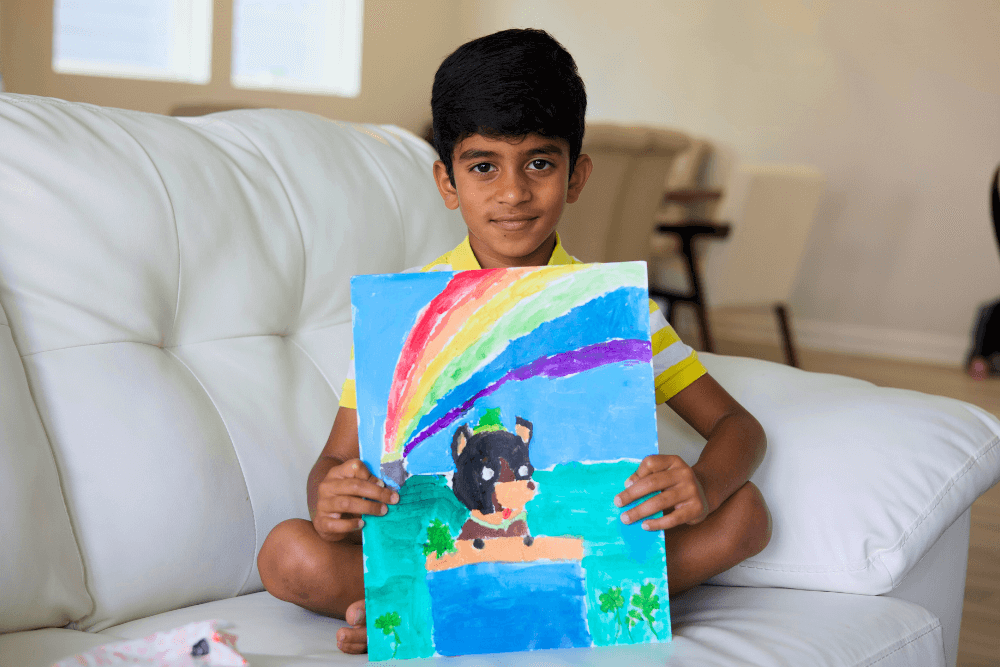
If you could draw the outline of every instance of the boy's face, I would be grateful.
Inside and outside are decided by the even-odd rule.
[[[469,230],[470,245],[483,268],[545,265],[555,245],[555,231],[565,203],[572,203],[577,200],[592,169],[590,158],[584,154],[579,157],[573,176],[569,177],[569,146],[566,140],[528,134],[524,138],[494,139],[475,134],[456,144],[453,154],[454,186],[442,161],[434,162],[434,176],[447,208],[460,210]]]

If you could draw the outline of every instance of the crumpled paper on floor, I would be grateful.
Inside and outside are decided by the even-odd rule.
[[[156,633],[140,639],[129,640],[103,645],[55,663],[52,667],[111,667],[121,665],[136,667],[241,667],[249,664],[236,650],[236,636],[223,631],[229,624],[219,620],[208,620],[189,624],[172,630]]]

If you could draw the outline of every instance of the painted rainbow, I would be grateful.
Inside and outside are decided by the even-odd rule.
[[[650,338],[634,339],[635,329],[617,335],[611,330],[589,336],[584,330],[572,338],[548,336],[547,324],[593,311],[584,321],[614,321],[605,310],[611,302],[605,297],[618,290],[646,290],[646,270],[643,261],[612,264],[589,264],[466,271],[456,273],[439,294],[419,313],[398,357],[388,401],[381,460],[382,475],[399,485],[406,479],[405,457],[423,441],[455,423],[479,401],[507,383],[537,377],[560,378],[614,363],[651,363]]]

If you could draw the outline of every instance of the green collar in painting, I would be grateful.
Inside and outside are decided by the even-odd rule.
[[[473,514],[470,514],[470,518],[479,525],[495,530],[505,530],[512,524],[517,521],[524,520],[526,521],[526,510],[523,510],[515,516],[503,520],[498,524],[493,524],[482,520],[478,518]]]

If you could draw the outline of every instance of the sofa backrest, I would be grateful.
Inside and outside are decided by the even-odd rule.
[[[306,516],[305,478],[332,425],[351,348],[349,275],[397,271],[429,261],[459,241],[465,231],[459,216],[443,207],[431,177],[432,149],[399,128],[341,123],[294,111],[251,110],[180,119],[17,95],[0,95],[0,307],[6,319],[0,326],[0,524],[4,535],[0,549],[0,631],[66,623],[93,630],[173,608],[260,590],[255,554],[271,528],[282,519]]]

